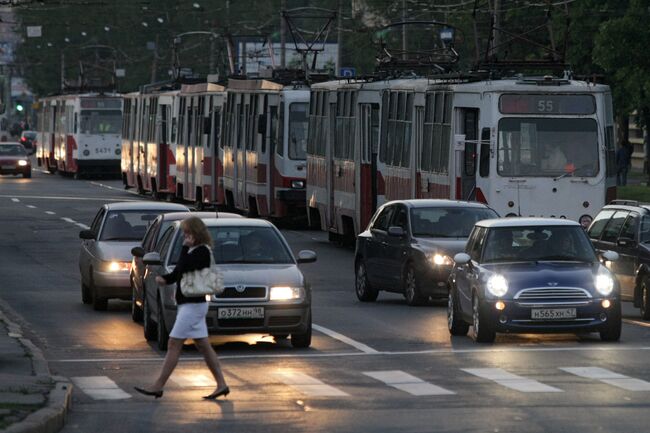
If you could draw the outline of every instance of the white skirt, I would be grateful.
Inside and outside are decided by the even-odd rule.
[[[195,339],[208,337],[208,332],[206,322],[206,317],[209,307],[209,302],[202,302],[200,303],[185,303],[178,306],[176,318],[173,328],[170,333],[170,337],[178,339],[186,339],[190,338]]]

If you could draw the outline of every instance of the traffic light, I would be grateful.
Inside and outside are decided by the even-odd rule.
[[[15,109],[17,110],[15,111],[21,112],[25,109],[24,108],[22,104],[20,103],[16,103]]]

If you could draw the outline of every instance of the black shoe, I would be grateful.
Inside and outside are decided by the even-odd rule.
[[[135,390],[140,393],[144,395],[151,396],[155,397],[157,399],[162,397],[163,395],[163,390],[157,391],[150,391],[138,387],[134,387]]]
[[[230,391],[228,386],[220,390],[217,390],[211,394],[206,396],[203,396],[204,399],[209,400],[213,400],[223,395],[224,397],[228,395]]]

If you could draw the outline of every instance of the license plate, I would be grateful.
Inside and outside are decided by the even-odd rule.
[[[565,308],[561,309],[531,309],[531,318],[538,320],[547,320],[568,319],[572,319],[577,317],[576,308]]]
[[[6,170],[13,170],[15,167],[15,165],[3,165],[1,166],[0,167],[1,169]]]
[[[218,308],[218,319],[243,319],[260,318],[264,318],[264,307],[232,307],[228,308]]]

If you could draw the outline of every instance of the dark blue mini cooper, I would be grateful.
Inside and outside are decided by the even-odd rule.
[[[466,335],[471,323],[475,342],[493,342],[497,332],[599,332],[603,341],[618,341],[621,331],[621,309],[619,287],[614,277],[601,261],[614,261],[618,259],[618,253],[606,251],[599,258],[582,227],[576,222],[558,219],[530,218],[509,218],[496,220],[486,220],[476,223],[468,241],[465,251],[454,256],[455,265],[450,276],[450,289],[448,299],[448,325],[451,335]]]

